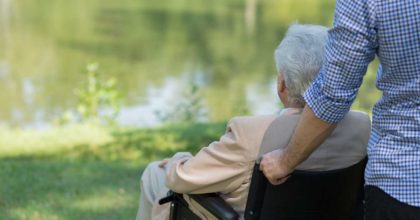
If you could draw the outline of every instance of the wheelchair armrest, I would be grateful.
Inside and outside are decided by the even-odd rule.
[[[217,219],[224,220],[237,220],[239,217],[235,210],[221,198],[218,194],[214,193],[209,193],[207,194],[189,194],[188,196],[190,197],[203,207],[205,209],[215,216]]]

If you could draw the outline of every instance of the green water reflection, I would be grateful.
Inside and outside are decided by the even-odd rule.
[[[41,127],[60,115],[64,111],[75,106],[76,100],[72,90],[80,85],[86,63],[99,62],[104,76],[117,76],[121,91],[127,96],[120,120],[140,126],[152,123],[143,118],[153,118],[153,112],[176,103],[176,93],[191,82],[199,83],[211,121],[225,120],[246,110],[255,113],[270,113],[279,106],[274,93],[275,68],[272,54],[289,24],[295,21],[331,26],[333,17],[334,1],[330,0],[163,0],[156,1],[144,0],[36,0],[0,0],[0,89],[0,124],[11,126],[30,126]],[[356,108],[369,109],[378,94],[373,92],[373,70],[369,74],[369,84],[364,90],[369,91],[356,102]]]

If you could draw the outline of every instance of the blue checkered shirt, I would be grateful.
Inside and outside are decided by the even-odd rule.
[[[377,54],[380,61],[376,81],[377,88],[383,92],[381,99],[377,102],[373,110],[372,132],[368,148],[369,161],[367,165],[365,174],[366,184],[376,186],[400,201],[413,206],[420,207],[420,0],[337,0],[334,21],[334,27],[329,31],[324,64],[319,74],[305,94],[305,100],[317,116],[324,121],[335,123],[342,119],[355,99],[368,65]]]

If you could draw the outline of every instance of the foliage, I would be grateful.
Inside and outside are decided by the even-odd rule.
[[[74,147],[83,145],[96,146],[108,143],[114,140],[114,139],[110,131],[111,130],[93,123],[87,123],[83,124],[70,124],[66,126],[57,126],[52,129],[42,130],[4,129],[0,128],[0,157],[10,156],[43,155],[58,154],[65,151],[71,151]]]
[[[87,82],[84,88],[76,89],[75,93],[78,98],[79,102],[77,109],[82,119],[97,119],[101,118],[110,119],[115,118],[119,111],[121,106],[121,96],[116,87],[116,78],[111,78],[105,81],[100,80],[98,76],[98,64],[94,63],[87,66]],[[112,110],[108,114],[100,110],[104,110],[108,109]]]
[[[86,80],[81,88],[77,88],[74,92],[78,100],[77,110],[75,116],[77,121],[81,122],[90,121],[113,123],[120,110],[122,103],[122,96],[117,87],[117,80],[113,77],[104,81],[99,77],[98,70],[98,63],[87,64]],[[63,114],[60,122],[65,123],[71,121],[74,116],[73,112],[68,111]]]
[[[185,73],[186,67],[191,66],[198,69],[194,73],[205,73],[203,94],[210,121],[225,120],[235,115],[237,105],[230,96],[246,95],[238,87],[247,88],[254,85],[265,86],[268,92],[275,75],[275,66],[273,60],[273,51],[283,36],[289,24],[293,22],[322,24],[329,27],[332,25],[335,0],[259,0],[255,11],[255,32],[250,37],[247,33],[244,18],[244,11],[250,1],[236,0],[213,0],[210,5],[207,0],[167,0],[163,1],[133,0],[108,1],[98,0],[87,1],[83,0],[63,1],[45,0],[41,1],[4,1],[12,3],[9,36],[1,31],[1,36],[11,39],[0,45],[0,87],[5,95],[0,96],[0,117],[8,123],[19,125],[34,121],[39,113],[46,121],[56,117],[57,110],[75,102],[76,98],[71,92],[80,82],[80,76],[75,73],[85,64],[87,59],[98,61],[109,73],[113,73],[117,78],[121,91],[130,95],[126,100],[136,104],[148,96],[148,87],[162,84],[169,78],[178,78]],[[370,109],[380,96],[376,93],[360,93],[363,100],[356,108]],[[366,74],[364,86],[374,89],[375,72]],[[17,88],[26,81],[33,82],[35,91],[31,96],[24,88]]]
[[[157,159],[168,156],[177,151],[189,151],[194,152],[201,147],[206,145],[215,140],[222,134],[225,128],[225,123],[195,123],[191,124],[185,124],[171,125],[158,128],[115,128],[111,129],[95,124],[78,124],[41,131],[27,130],[18,130],[0,129],[0,158],[5,157],[20,157],[33,156],[71,158],[80,158],[89,159],[134,161],[148,159]]]
[[[202,121],[206,118],[205,108],[203,104],[203,97],[198,85],[193,82],[189,87],[189,88],[182,92],[180,99],[175,101],[175,106],[166,111],[156,111],[157,117],[162,121],[168,123],[192,123]]]
[[[379,61],[377,58],[376,60],[370,64],[365,77],[364,78],[363,83],[360,88],[356,99],[353,105],[352,104],[352,109],[360,110],[363,111],[367,112],[371,114],[372,113],[372,109],[375,103],[378,101],[382,94],[381,93],[376,87],[375,83],[376,77],[375,79],[377,68],[378,70]]]
[[[98,125],[78,125],[56,128],[52,131],[8,130],[1,130],[0,141],[4,137],[10,137],[4,142],[0,142],[0,209],[0,219],[16,220],[21,219],[37,220],[74,219],[134,219],[138,205],[139,187],[139,178],[142,170],[150,161],[164,158],[172,155],[178,151],[190,151],[194,153],[201,147],[219,138],[225,128],[225,123],[208,124],[196,123],[197,124],[172,125],[159,128],[129,128],[114,130],[106,129]]]

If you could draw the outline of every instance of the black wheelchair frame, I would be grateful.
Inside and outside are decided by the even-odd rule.
[[[328,171],[294,171],[286,182],[277,186],[271,185],[259,169],[259,162],[255,164],[252,176],[244,218],[246,220],[348,220],[363,220],[364,174],[364,169],[367,161],[367,157],[356,164],[346,168]],[[171,201],[171,220],[194,220],[201,219],[189,209],[189,205],[184,198],[184,196],[189,196],[217,219],[226,220],[236,220],[240,216],[216,193],[183,195],[170,191],[167,197],[160,200],[161,204]]]

